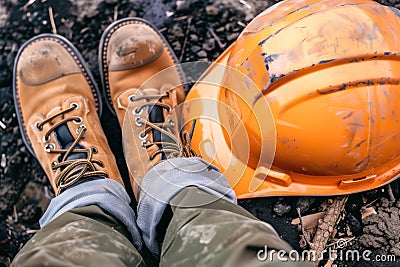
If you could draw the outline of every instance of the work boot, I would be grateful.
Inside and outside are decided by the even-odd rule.
[[[116,22],[109,26],[104,33],[100,42],[99,63],[103,86],[106,92],[109,106],[117,117],[123,132],[124,153],[131,176],[131,182],[136,198],[138,199],[141,180],[151,167],[166,159],[181,156],[195,156],[194,152],[190,147],[190,136],[185,132],[185,137],[181,138],[178,118],[174,110],[185,98],[183,75],[175,55],[162,35],[152,25],[145,21],[137,18],[128,18]]]
[[[15,62],[13,79],[14,85],[14,100],[23,139],[29,151],[37,158],[48,177],[56,195],[71,186],[81,181],[91,179],[111,178],[123,185],[123,183],[114,158],[100,124],[99,115],[101,111],[101,104],[97,87],[93,78],[81,55],[69,41],[59,35],[44,34],[27,41],[20,49]]]

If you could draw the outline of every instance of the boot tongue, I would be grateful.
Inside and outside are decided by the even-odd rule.
[[[155,105],[153,106],[149,106],[148,113],[148,118],[150,122],[155,123],[163,123],[165,122],[164,113],[164,109],[159,106]],[[154,142],[173,142],[171,138],[157,130],[153,129],[152,128],[151,134],[152,132],[152,138]],[[162,95],[165,90],[152,88],[147,88],[142,91],[142,92],[144,96],[149,95]],[[162,153],[161,155],[161,159],[164,160],[167,158],[169,153]],[[159,145],[158,146],[161,150],[162,146],[163,145]],[[160,99],[156,100],[162,102],[162,100]]]
[[[153,106],[149,111],[149,121],[153,123],[160,123],[165,122],[163,110],[161,107],[157,106]],[[153,129],[152,132],[153,141],[156,142],[174,142],[167,136],[162,134],[160,131]],[[164,160],[167,158],[169,153],[162,153],[162,158],[160,159]],[[161,148],[163,146],[159,145],[160,149]]]
[[[54,130],[55,134],[55,137],[58,143],[62,149],[66,149],[70,148],[74,141],[75,140],[66,124],[63,124],[58,127]],[[82,159],[86,159],[87,157],[86,153],[78,152],[80,153],[74,152],[72,152],[67,158],[66,160]],[[59,156],[58,160],[60,161],[64,157],[65,153],[63,153]],[[78,144],[75,148],[79,149],[83,149],[84,147]],[[64,167],[60,169],[62,170],[66,167]]]

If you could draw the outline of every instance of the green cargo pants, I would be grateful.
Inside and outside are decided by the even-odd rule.
[[[270,250],[291,250],[290,246],[280,238],[272,227],[256,218],[241,207],[207,193],[195,187],[187,187],[178,193],[170,202],[173,216],[168,226],[161,245],[160,266],[311,266],[305,263],[281,261],[282,258],[277,259],[276,254],[265,257]],[[138,251],[129,241],[130,234],[120,222],[95,205],[73,209],[57,218],[37,232],[34,236],[21,250],[13,261],[12,266],[145,266],[144,260]],[[184,207],[194,207],[200,199],[200,203],[209,203],[193,208]]]

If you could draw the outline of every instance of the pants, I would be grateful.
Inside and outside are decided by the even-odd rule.
[[[292,248],[281,239],[270,225],[259,220],[238,205],[206,190],[200,186],[187,185],[181,188],[169,198],[162,213],[154,217],[150,211],[157,210],[157,205],[150,207],[146,203],[146,195],[138,205],[138,224],[145,243],[152,251],[157,251],[152,246],[156,243],[161,249],[159,253],[151,253],[159,257],[159,266],[311,266],[305,263],[287,261],[274,254],[264,257],[271,249],[288,251]],[[103,209],[100,201],[98,205],[87,205],[83,207],[76,207],[64,212],[43,227],[33,237],[21,250],[13,261],[11,266],[145,266],[145,262],[137,248],[133,245],[134,233],[110,212]],[[163,174],[159,171],[151,177],[153,182]],[[154,230],[145,230],[156,223],[153,221],[158,221]],[[207,185],[211,188],[219,190],[217,185]],[[197,175],[210,176],[209,171],[205,170],[206,175],[201,173]],[[163,189],[166,193],[168,189],[165,184]],[[152,239],[157,239],[146,242],[146,237]],[[158,187],[153,184],[152,188]]]

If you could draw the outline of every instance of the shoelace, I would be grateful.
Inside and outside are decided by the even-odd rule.
[[[197,155],[195,151],[191,147],[191,142],[196,120],[192,125],[191,132],[183,131],[181,141],[173,134],[166,130],[175,127],[175,123],[170,119],[168,123],[162,122],[154,123],[137,116],[136,125],[140,127],[140,126],[146,125],[145,129],[139,135],[139,137],[142,141],[142,146],[147,149],[153,145],[157,145],[158,149],[148,156],[152,161],[157,155],[162,154],[168,155],[167,158],[184,157],[196,157]],[[172,111],[172,106],[159,101],[155,102],[149,102],[144,103],[138,107],[135,108],[134,113],[140,115],[142,111],[145,107],[150,107],[157,106],[166,110],[170,115]],[[148,134],[152,129],[159,131],[163,137],[163,135],[167,136],[171,141],[155,141],[151,142],[147,140]],[[130,100],[131,102],[144,99],[149,100],[159,100],[166,97],[169,97],[169,93],[167,92],[160,95],[131,96]]]
[[[68,149],[56,149],[54,144],[47,144],[44,150],[48,153],[52,153],[65,154],[59,162],[56,161],[52,163],[52,170],[55,171],[61,168],[61,173],[56,178],[55,182],[57,189],[56,196],[63,190],[78,182],[81,179],[92,177],[103,177],[107,178],[108,174],[102,171],[98,171],[95,166],[95,164],[104,167],[103,161],[93,159],[93,154],[97,154],[97,149],[94,147],[85,148],[81,149],[76,147],[87,132],[86,126],[82,125],[76,130],[77,136]],[[70,107],[60,111],[36,124],[37,128],[42,131],[45,124],[50,122],[54,119],[65,114],[66,114],[79,107],[78,104],[72,103]],[[70,121],[74,121],[78,123],[82,123],[82,118],[78,116],[72,116],[63,119],[53,125],[45,134],[43,138],[46,143],[50,141],[49,137],[56,128]],[[86,153],[86,159],[67,159],[72,153]]]

